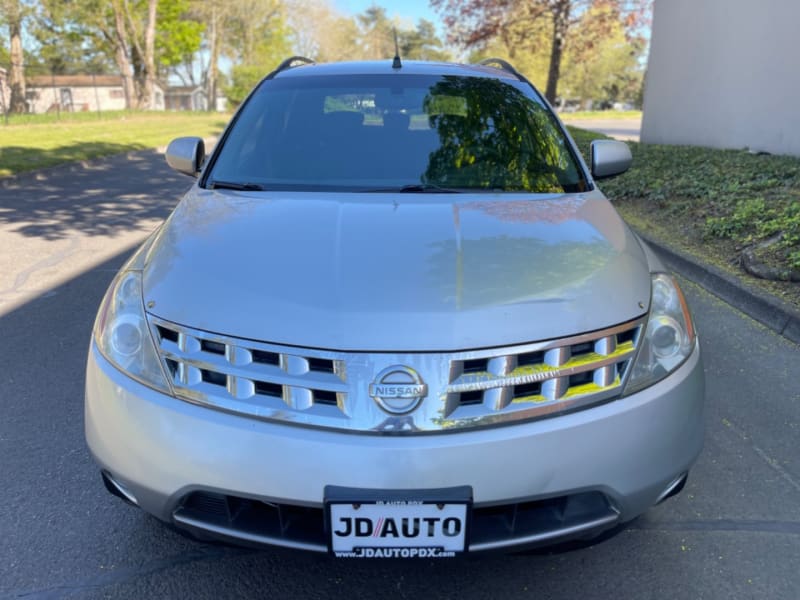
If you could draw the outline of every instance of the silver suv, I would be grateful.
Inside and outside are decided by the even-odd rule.
[[[612,140],[593,143],[590,170],[552,110],[530,83],[506,63],[467,65],[391,61],[315,65],[295,57],[266,77],[245,101],[208,157],[200,138],[179,138],[167,150],[168,163],[198,180],[161,227],[143,244],[113,281],[99,311],[89,352],[86,385],[86,437],[109,491],[193,535],[363,557],[433,557],[589,538],[637,516],[681,489],[702,445],[704,378],[697,337],[680,288],[651,251],[627,227],[597,187],[596,180],[626,171],[632,158],[626,145]]]

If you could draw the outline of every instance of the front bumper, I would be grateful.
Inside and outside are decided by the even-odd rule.
[[[704,379],[699,349],[669,378],[632,396],[570,414],[519,424],[442,434],[400,435],[353,434],[272,423],[215,411],[161,394],[128,378],[107,362],[93,344],[88,356],[86,392],[86,437],[91,451],[103,470],[148,512],[165,521],[182,524],[174,515],[198,494],[255,500],[270,506],[286,506],[320,512],[325,485],[371,489],[417,489],[471,486],[475,510],[499,505],[532,506],[549,500],[603,496],[611,512],[609,518],[589,517],[585,527],[560,528],[550,536],[513,535],[493,544],[471,545],[471,550],[553,541],[566,535],[598,531],[634,518],[656,503],[689,469],[702,448]],[[186,523],[184,527],[242,541],[263,542],[323,551],[324,545],[263,536],[204,523]]]

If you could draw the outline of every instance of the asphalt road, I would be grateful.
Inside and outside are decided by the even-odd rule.
[[[601,133],[620,140],[633,141],[639,141],[641,125],[641,119],[637,118],[601,119],[602,118],[590,119],[570,119],[569,113],[564,113],[559,115],[564,122],[570,125],[580,128]]]
[[[0,183],[0,492],[0,598],[423,598],[702,598],[706,599],[763,598],[796,599],[800,594],[800,349],[690,283],[685,288],[701,334],[707,369],[707,445],[682,494],[655,508],[601,544],[569,552],[468,558],[444,562],[383,560],[375,562],[342,562],[323,556],[280,550],[251,550],[200,544],[186,539],[106,493],[84,443],[82,405],[84,363],[93,317],[105,288],[134,243],[165,215],[190,180],[170,173],[158,156],[138,154],[128,160],[123,157]]]

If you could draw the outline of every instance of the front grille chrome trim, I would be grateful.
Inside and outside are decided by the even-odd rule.
[[[404,353],[378,352],[347,352],[293,347],[228,336],[187,327],[148,315],[154,340],[176,396],[188,402],[247,417],[301,426],[364,433],[398,434],[435,433],[534,420],[594,406],[619,397],[637,349],[646,316],[599,331],[569,337],[508,347],[446,352]],[[429,393],[410,414],[386,414],[368,392],[381,370],[394,365],[402,365],[420,373]]]

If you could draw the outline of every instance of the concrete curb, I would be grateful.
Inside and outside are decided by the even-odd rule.
[[[670,247],[659,240],[637,231],[638,235],[654,249],[668,267],[690,280],[700,285],[718,297],[794,343],[800,344],[800,312],[782,300],[758,290],[752,288],[739,279],[711,265],[702,263],[692,256]]]

